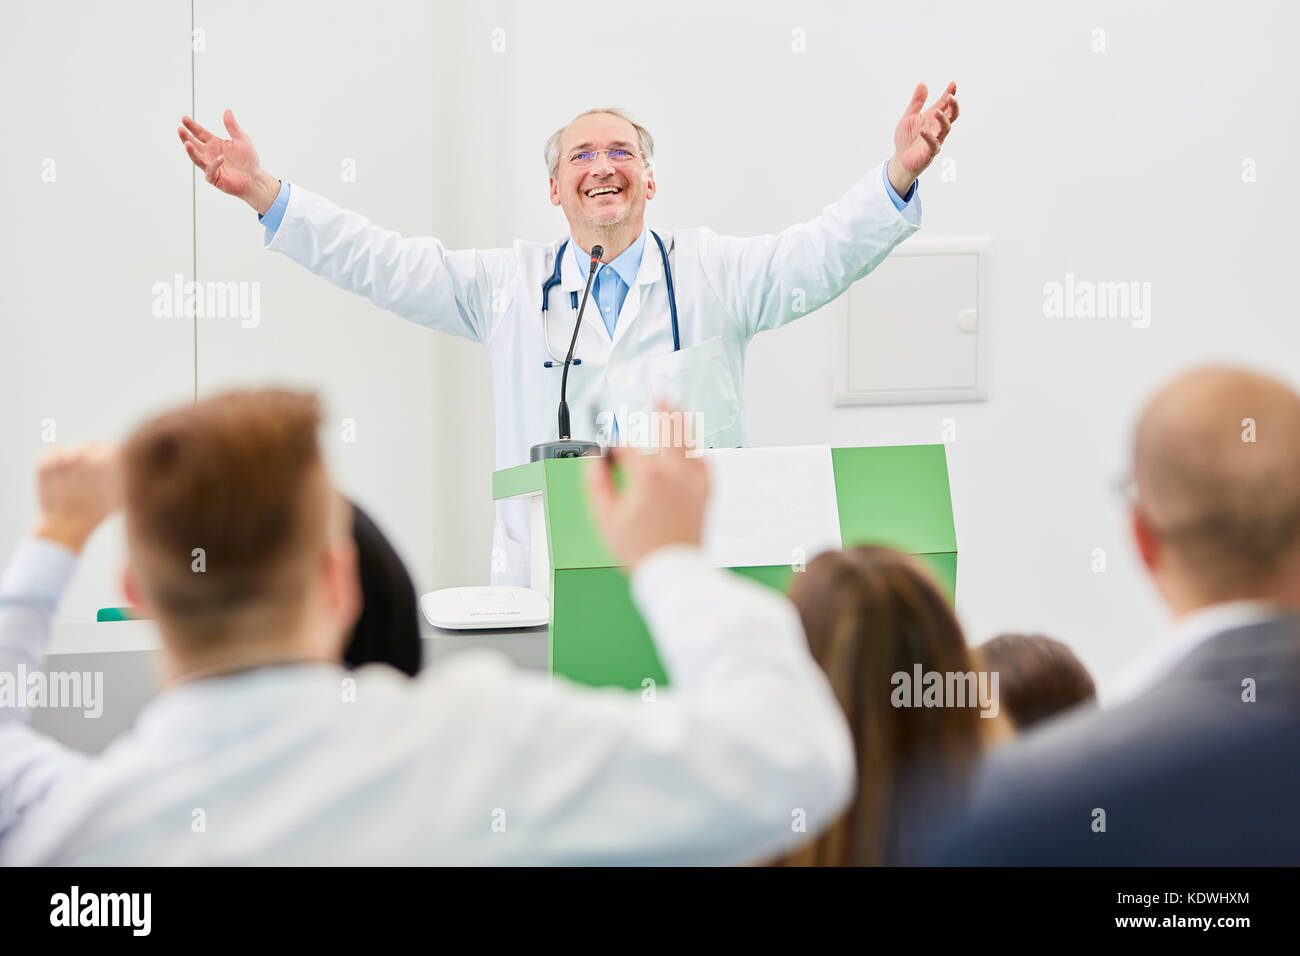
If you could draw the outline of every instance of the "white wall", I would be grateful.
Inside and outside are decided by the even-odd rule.
[[[417,0],[391,0],[381,5],[339,5],[336,16],[319,16],[320,5],[301,0],[271,4],[225,0],[197,0],[195,22],[205,30],[206,50],[196,57],[196,119],[218,129],[224,109],[231,108],[270,172],[361,211],[381,225],[409,234],[430,234],[446,197],[434,198],[434,78],[428,54],[441,27],[431,5]],[[200,182],[197,210],[197,255],[200,280],[260,283],[261,321],[249,328],[237,317],[198,321],[198,389],[201,396],[236,384],[278,382],[318,389],[327,404],[322,439],[335,478],[395,538],[415,580],[427,587],[433,575],[433,502],[438,489],[431,444],[435,386],[431,373],[435,336],[313,276],[288,259],[263,249],[264,229],[248,206]]]
[[[388,530],[421,590],[486,575],[489,541],[471,521],[490,517],[490,440],[479,467],[435,467],[434,414],[452,419],[437,434],[453,442],[491,426],[491,407],[458,416],[460,381],[487,365],[474,347],[418,328],[332,287],[261,247],[263,231],[247,206],[210,188],[193,170],[174,131],[186,112],[218,132],[224,107],[233,107],[268,168],[408,234],[438,234],[455,244],[483,240],[482,208],[469,208],[457,191],[437,187],[484,170],[478,155],[435,147],[435,128],[446,141],[482,141],[481,119],[461,109],[452,90],[471,60],[461,48],[470,6],[394,0],[375,7],[290,0],[272,5],[208,0],[148,0],[125,18],[109,4],[35,1],[7,6],[0,71],[9,134],[1,158],[0,220],[12,225],[0,239],[4,468],[0,470],[0,536],[10,544],[29,528],[34,511],[32,464],[52,444],[69,445],[94,437],[121,439],[145,414],[235,385],[285,384],[319,391],[328,415],[322,438],[337,481]],[[94,536],[58,620],[90,621],[99,607],[125,603],[117,585],[124,554],[120,518]],[[157,317],[154,286],[175,278],[257,287],[259,310],[255,326],[240,317]],[[343,419],[353,422],[355,441],[344,441]],[[443,538],[463,545],[434,548]],[[345,182],[344,162],[356,170]]]
[[[1136,565],[1109,481],[1123,469],[1129,425],[1142,398],[1167,374],[1202,359],[1234,359],[1298,378],[1299,335],[1286,289],[1289,217],[1297,207],[1291,96],[1299,70],[1289,49],[1300,15],[1284,2],[1241,2],[1214,14],[1178,3],[918,3],[906,5],[668,0],[652,5],[392,0],[377,4],[195,0],[208,45],[190,72],[189,5],[156,0],[127,20],[98,3],[10,3],[0,72],[9,130],[4,149],[0,302],[5,366],[0,531],[11,542],[31,520],[30,471],[44,417],[58,420],[60,442],[121,431],[145,409],[240,381],[286,381],[321,388],[332,418],[325,445],[346,488],[379,514],[423,587],[487,581],[492,402],[486,357],[476,346],[405,324],[263,252],[254,215],[199,181],[192,213],[190,171],[173,129],[192,99],[206,125],[233,106],[269,168],[407,233],[431,232],[454,247],[507,245],[516,235],[545,240],[567,232],[561,213],[547,202],[541,143],[557,127],[590,105],[622,104],[643,119],[660,142],[652,227],[703,226],[738,235],[772,232],[812,216],[890,154],[892,130],[915,82],[959,81],[963,114],[943,155],[956,160],[956,181],[923,176],[924,236],[993,236],[993,392],[987,404],[832,408],[829,315],[813,315],[753,343],[746,386],[756,444],[937,442],[944,417],[957,423],[949,455],[960,550],[959,608],[975,640],[1005,628],[1046,630],[1072,643],[1105,685],[1163,621],[1159,605]],[[261,282],[260,327],[151,321],[148,286],[197,262],[199,278]],[[1138,330],[1123,320],[1045,319],[1042,286],[1071,272],[1081,279],[1152,282],[1152,325]],[[95,540],[67,613],[89,613],[112,587],[113,529]],[[358,442],[347,446],[334,430],[343,416],[358,420]],[[58,159],[58,183],[39,182],[44,156]],[[343,158],[357,159],[357,182],[340,181]],[[1242,183],[1241,162],[1256,159],[1259,182]],[[1092,573],[1093,548],[1106,549],[1107,572]],[[806,31],[806,53],[791,52],[793,30]],[[1106,53],[1091,52],[1094,28],[1105,30]],[[505,51],[492,52],[493,28],[504,29]]]
[[[887,52],[881,75],[959,82],[963,112],[946,153],[957,160],[957,182],[923,177],[926,235],[993,235],[993,393],[988,404],[835,409],[828,406],[829,326],[821,317],[755,341],[747,385],[757,444],[814,441],[848,444],[936,441],[945,416],[957,422],[949,461],[959,545],[958,606],[972,639],[982,640],[1004,629],[1043,630],[1071,643],[1105,686],[1164,623],[1163,612],[1137,561],[1111,480],[1126,469],[1130,426],[1144,397],[1166,377],[1197,361],[1231,360],[1275,371],[1295,383],[1300,376],[1300,337],[1282,263],[1300,193],[1287,162],[1299,144],[1293,125],[1277,120],[1279,100],[1300,75],[1281,43],[1300,27],[1295,5],[1247,3],[1215,18],[1179,4],[1088,4],[1084,13],[1024,4],[1022,16],[991,18],[976,5],[935,4],[923,57]],[[1045,319],[1042,287],[1070,272],[1082,279],[1151,282],[1153,308],[1147,329],[1122,319]],[[782,389],[786,368],[800,369],[809,385]],[[1258,160],[1259,182],[1241,182],[1244,157]],[[1089,52],[1095,27],[1106,32],[1107,53]],[[1094,548],[1105,549],[1106,573],[1091,570]]]
[[[112,4],[25,0],[6,4],[0,39],[0,100],[6,123],[0,157],[0,484],[0,548],[6,553],[31,526],[35,512],[32,464],[52,443],[73,444],[93,438],[122,439],[132,423],[148,411],[193,397],[193,322],[154,316],[152,286],[158,279],[191,272],[190,174],[173,152],[180,144],[172,130],[190,102],[189,7],[166,0],[144,0],[128,19]],[[82,568],[61,609],[64,618],[93,619],[96,607],[123,603],[116,581],[122,548],[120,519],[108,523],[88,545]]]
[[[265,168],[406,235],[435,235],[454,248],[489,245],[497,234],[494,129],[483,117],[502,96],[495,72],[484,73],[491,5],[392,0],[374,6],[290,0],[269,5],[245,0],[196,0],[196,20],[207,32],[207,51],[196,59],[196,107],[201,122],[212,125],[229,106],[255,142]],[[262,230],[249,208],[209,189],[200,189],[197,225],[200,276],[261,282],[263,318],[254,330],[223,319],[199,324],[199,393],[242,382],[287,381],[319,389],[329,403],[324,442],[336,477],[395,539],[419,590],[487,581],[491,530],[492,402],[486,353],[472,343],[431,332],[373,307],[262,248]],[[344,419],[355,427],[356,441],[343,441]],[[465,38],[481,35],[480,53]]]

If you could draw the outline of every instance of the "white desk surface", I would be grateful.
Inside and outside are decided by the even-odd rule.
[[[102,622],[88,621],[55,621],[52,640],[46,655],[152,651],[159,649],[159,636],[152,620]],[[451,631],[433,627],[421,617],[421,638],[426,641],[453,643],[464,647],[479,640],[498,645],[501,639],[518,638],[521,643],[544,642],[549,629],[544,625],[539,627],[484,630]]]
[[[32,717],[33,728],[86,753],[98,753],[131,727],[140,711],[157,693],[157,666],[160,653],[159,637],[152,621],[96,622],[90,621],[56,622],[52,643],[47,656],[47,669],[102,671],[107,692],[103,717],[86,721],[79,711],[62,708],[37,708]],[[548,627],[454,632],[434,628],[421,620],[422,667],[435,666],[439,660],[467,650],[490,649],[505,656],[522,669],[545,672],[548,668],[549,632]]]

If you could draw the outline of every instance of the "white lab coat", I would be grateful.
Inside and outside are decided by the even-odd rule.
[[[901,213],[889,198],[879,164],[819,216],[772,235],[744,238],[721,236],[705,227],[658,232],[668,250],[679,317],[681,351],[673,352],[667,293],[659,247],[648,234],[636,281],[627,293],[612,337],[589,303],[574,353],[583,363],[569,371],[568,396],[574,438],[609,442],[600,414],[648,413],[660,397],[695,415],[700,446],[731,447],[749,444],[742,378],[749,339],[825,305],[878,265],[895,246],[919,228],[920,206],[916,194]],[[556,439],[561,370],[544,368],[548,355],[541,324],[541,287],[552,274],[561,239],[546,243],[518,240],[508,249],[450,251],[435,237],[404,238],[293,183],[285,216],[269,245],[332,282],[412,321],[486,344],[491,358],[496,412],[496,466],[501,469],[527,462],[532,444]],[[499,502],[493,545],[493,583],[528,584],[530,524],[526,500]],[[566,248],[559,285],[550,291],[550,349],[562,359],[573,331],[570,291],[582,291],[586,278]],[[620,421],[620,434],[637,430]]]

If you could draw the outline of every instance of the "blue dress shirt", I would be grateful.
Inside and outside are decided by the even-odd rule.
[[[612,340],[618,315],[632,283],[638,272],[646,243],[647,230],[643,229],[636,241],[613,260],[600,265],[592,284],[591,304],[597,307]],[[571,239],[569,244],[581,275],[585,278],[590,267],[590,252],[583,250],[575,240]]]

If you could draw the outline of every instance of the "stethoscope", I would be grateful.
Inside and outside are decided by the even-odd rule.
[[[542,296],[541,317],[545,344],[550,359],[544,362],[544,368],[562,368],[564,364],[564,356],[557,357],[551,349],[547,327],[549,291],[561,281],[562,264],[568,241],[567,238],[562,244],[556,256],[553,274],[542,286]],[[660,250],[663,263],[668,295],[674,352],[680,350],[678,318],[673,281],[667,252],[664,244],[656,232],[650,231]],[[579,306],[579,296],[577,291],[570,292],[573,319],[576,325]],[[581,364],[581,358],[574,357],[571,364],[576,366]]]

